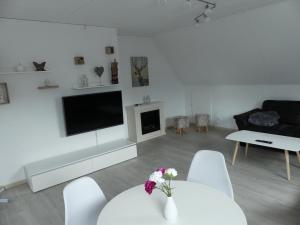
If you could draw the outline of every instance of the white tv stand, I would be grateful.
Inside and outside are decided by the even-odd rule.
[[[32,191],[36,192],[50,187],[85,175],[121,162],[137,157],[137,152],[136,143],[130,141],[125,139],[115,141],[74,152],[32,163],[25,166],[24,168],[28,183]]]

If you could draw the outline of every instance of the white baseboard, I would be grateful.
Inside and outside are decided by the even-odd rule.
[[[2,186],[5,188],[3,189],[8,189],[16,187],[22,185],[26,183],[26,180],[24,179],[22,180],[20,180],[9,184]]]
[[[236,131],[238,131],[238,129],[225,127],[217,126],[209,126],[211,127],[219,129],[222,129],[235,132]]]

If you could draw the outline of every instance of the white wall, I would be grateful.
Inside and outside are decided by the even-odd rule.
[[[104,53],[105,46],[109,45],[118,46],[118,38],[115,29],[88,27],[48,23],[19,21],[0,19],[0,66],[15,66],[20,61],[28,66],[34,60],[46,60],[51,73],[43,74],[36,73],[0,76],[0,81],[8,83],[9,92],[11,103],[6,105],[0,105],[0,184],[5,185],[25,178],[22,166],[30,162],[88,147],[96,144],[96,132],[91,132],[65,138],[64,123],[62,113],[61,96],[115,90],[119,89],[123,90],[123,100],[124,106],[142,101],[142,95],[149,93],[153,99],[166,101],[166,111],[168,116],[184,113],[184,90],[181,84],[174,78],[171,70],[158,50],[150,39],[141,39],[133,37],[121,38],[120,45],[121,52],[119,57],[120,65],[119,75],[121,84],[117,87],[92,90],[88,91],[75,91],[71,89],[72,85],[78,81],[78,77],[82,74],[87,74],[91,83],[98,81],[92,70],[97,65],[105,65],[105,72],[103,82],[108,82],[109,78],[108,72],[110,59]],[[132,88],[130,84],[129,58],[131,54],[149,56],[150,88]],[[115,139],[127,137],[127,123],[123,125],[98,131],[98,138],[100,143]],[[61,85],[59,89],[47,90],[38,90],[37,87],[47,78]],[[72,59],[77,55],[84,55],[87,63],[82,66],[75,66]]]
[[[193,103],[186,111],[191,115],[198,113],[210,113],[212,125],[220,127],[231,128],[237,128],[233,116],[234,115],[248,111],[256,108],[260,108],[264,100],[300,100],[300,85],[208,85],[204,86],[187,86],[188,100]]]
[[[185,98],[186,104],[186,114],[190,116],[190,121],[195,123],[194,118],[195,120],[195,115],[199,113],[203,114],[207,114],[210,115],[210,119],[212,123],[213,110],[212,97],[212,90],[211,86],[207,85],[186,85],[185,89],[185,93],[186,99]],[[210,124],[213,125],[213,123]]]
[[[152,100],[161,100],[165,102],[166,118],[184,114],[207,113],[211,115],[213,125],[231,128],[235,126],[232,116],[261,105],[264,99],[299,99],[300,89],[299,63],[300,53],[299,45],[300,35],[299,23],[300,15],[300,5],[294,1],[283,2],[201,25],[199,29],[187,28],[159,35],[155,39],[125,36],[117,37],[116,29],[77,26],[48,23],[30,22],[0,19],[0,66],[15,66],[19,61],[29,65],[32,60],[46,60],[51,73],[47,74],[27,74],[0,76],[0,81],[8,82],[11,104],[0,106],[0,184],[7,184],[24,178],[22,167],[26,163],[69,152],[96,144],[96,133],[92,132],[65,138],[61,102],[61,96],[122,89],[124,106],[142,102],[143,96],[149,94]],[[117,87],[86,91],[75,91],[71,88],[81,74],[87,74],[91,82],[98,81],[91,69],[97,65],[105,65],[104,83],[109,81],[108,66],[111,59],[104,54],[104,48],[108,45],[119,46],[116,56],[120,63],[119,73],[120,85]],[[149,60],[150,87],[131,88],[130,56],[147,56]],[[127,137],[126,113],[124,113],[125,125],[97,131],[99,143]],[[47,78],[60,84],[59,89],[41,91],[36,88]],[[75,66],[72,59],[76,55],[85,55],[87,65]]]
[[[299,46],[300,34],[299,24],[300,18],[300,1],[282,1],[282,2],[266,6],[228,17],[206,23],[202,23],[199,28],[192,27],[179,29],[169,32],[157,35],[155,39],[177,74],[185,84],[191,85],[218,84],[300,84],[300,75],[299,77],[300,65],[299,61],[300,55],[300,44]]]
[[[212,125],[231,128],[236,128],[232,116],[259,106],[266,99],[287,99],[300,100],[300,65],[299,61],[300,55],[300,31],[299,27],[300,15],[300,1],[284,1],[278,3],[206,23],[201,24],[199,28],[189,27],[157,35],[155,40],[160,47],[179,77],[186,85],[186,101],[187,113],[191,115],[198,113],[207,113],[211,115]]]
[[[185,90],[183,85],[175,75],[172,69],[165,58],[155,44],[152,38],[148,38],[124,36],[119,36],[120,50],[120,65],[122,73],[121,76],[125,78],[121,81],[124,87],[124,92],[128,100],[127,105],[143,102],[141,97],[149,94],[152,100],[161,100],[165,102],[165,113],[167,118],[172,118],[172,117],[185,114]],[[131,79],[130,56],[148,56],[149,70],[149,79],[150,85],[147,87],[140,87],[132,88]],[[167,125],[170,123],[167,120]]]

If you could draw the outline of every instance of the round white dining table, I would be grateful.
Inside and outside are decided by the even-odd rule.
[[[236,202],[222,193],[205,185],[184,181],[174,181],[171,185],[175,188],[173,191],[173,197],[178,210],[178,218],[175,224],[182,225],[247,225],[247,221],[243,212]],[[148,195],[144,189],[144,185],[139,185],[123,192],[111,200],[103,209],[99,215],[97,225],[163,225],[168,224],[163,215],[163,208],[167,197],[158,190],[154,190],[152,194]]]

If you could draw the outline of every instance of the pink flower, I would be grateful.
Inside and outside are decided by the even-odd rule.
[[[149,195],[153,193],[152,192],[156,185],[156,183],[152,181],[147,180],[147,182],[146,180],[144,187],[145,185],[145,190]]]
[[[161,171],[163,176],[164,172],[165,174],[166,169],[162,167],[162,168],[157,169],[156,171]]]

